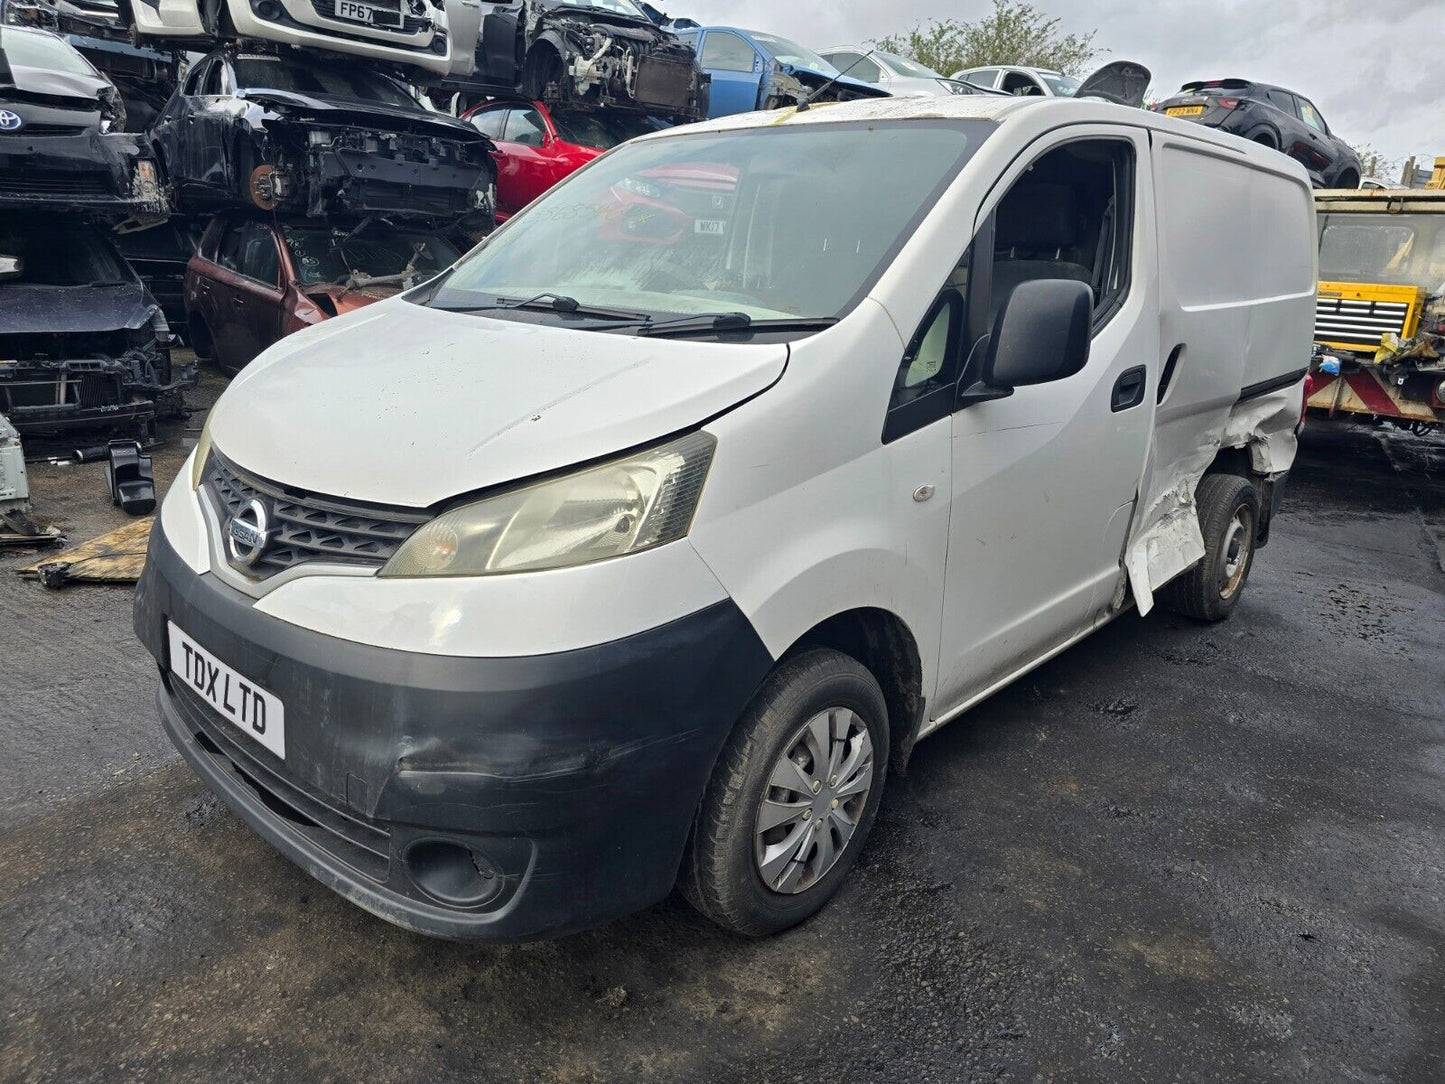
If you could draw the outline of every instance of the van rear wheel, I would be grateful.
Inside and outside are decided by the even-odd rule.
[[[1163,592],[1163,600],[1172,610],[1200,621],[1217,622],[1229,618],[1243,592],[1251,568],[1259,530],[1260,506],[1258,492],[1249,480],[1233,474],[1209,474],[1202,480],[1196,494],[1199,520],[1205,544],[1205,556],[1195,567],[1168,585]]]
[[[875,677],[855,659],[831,649],[811,649],[781,663],[768,678],[734,730],[719,759],[700,807],[680,880],[683,893],[700,912],[728,930],[757,937],[787,929],[816,913],[836,892],[859,855],[873,824],[885,781],[889,744],[886,703]]]

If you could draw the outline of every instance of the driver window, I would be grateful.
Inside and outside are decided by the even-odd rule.
[[[1043,95],[1043,89],[1028,75],[1020,72],[1006,72],[1001,89],[1018,96]]]
[[[750,72],[754,70],[754,52],[752,46],[736,35],[725,31],[709,31],[705,38],[701,64],[704,69],[741,72]]]
[[[995,232],[989,315],[990,325],[1010,293],[1021,283],[1039,279],[1072,279],[1090,285],[1095,298],[1096,328],[1108,319],[1127,291],[1133,220],[1132,180],[1133,144],[1115,139],[1074,141],[1043,154],[1013,185],[994,210]]]
[[[508,117],[503,132],[502,141],[515,143],[526,146],[539,147],[544,144],[546,132],[544,123],[540,114],[536,109],[514,109]]]

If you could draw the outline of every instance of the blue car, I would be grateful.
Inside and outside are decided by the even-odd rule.
[[[775,35],[731,27],[715,26],[676,30],[678,37],[695,48],[702,68],[711,76],[711,102],[708,118],[794,105],[803,94],[812,92],[837,79],[820,101],[837,101],[890,96],[887,90],[850,77],[839,77],[838,69],[813,51]]]

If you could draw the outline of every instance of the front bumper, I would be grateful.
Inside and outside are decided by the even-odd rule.
[[[135,603],[136,633],[161,666],[160,709],[166,731],[193,768],[255,830],[314,877],[366,909],[410,930],[460,940],[524,940],[567,933],[631,913],[666,896],[674,883],[694,812],[723,741],[773,661],[742,613],[728,600],[648,632],[594,647],[531,658],[455,658],[375,648],[308,631],[256,611],[249,597],[184,565],[157,525]],[[172,621],[221,660],[281,698],[286,710],[286,761],[273,757],[168,677],[166,622]]]
[[[143,144],[142,135],[89,131],[77,134],[30,136],[23,132],[0,137],[0,207],[33,208],[129,216],[160,216],[168,213],[168,205],[159,185],[154,161]],[[150,176],[142,177],[142,162]]]

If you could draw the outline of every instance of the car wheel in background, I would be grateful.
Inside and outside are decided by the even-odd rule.
[[[885,782],[889,747],[887,709],[879,684],[870,671],[848,655],[818,647],[783,661],[768,677],[735,728],[716,765],[699,810],[682,871],[681,888],[697,910],[729,930],[756,937],[786,929],[813,915],[835,894],[857,858],[872,827]]]
[[[1201,621],[1216,622],[1229,618],[1243,592],[1251,568],[1259,530],[1260,502],[1257,490],[1250,481],[1236,474],[1207,474],[1199,485],[1196,495],[1199,521],[1205,544],[1205,556],[1195,567],[1167,585],[1160,597],[1171,610]]]

